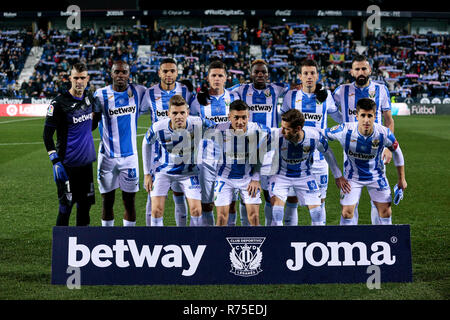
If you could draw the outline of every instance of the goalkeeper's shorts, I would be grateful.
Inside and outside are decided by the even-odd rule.
[[[71,204],[78,203],[94,204],[95,202],[94,182],[93,177],[93,168],[91,164],[85,166],[79,167],[70,167],[64,166],[65,169],[69,178],[69,186],[63,183],[57,183],[58,197],[60,203],[64,205],[68,205],[68,200],[71,200]]]

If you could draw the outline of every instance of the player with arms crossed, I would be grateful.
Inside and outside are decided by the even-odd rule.
[[[341,193],[342,218],[341,225],[352,225],[356,224],[353,219],[354,210],[359,200],[363,186],[367,187],[370,197],[379,212],[379,224],[392,224],[391,213],[391,192],[382,158],[384,147],[388,148],[393,154],[394,163],[397,169],[398,179],[398,188],[402,190],[406,189],[407,185],[405,178],[403,154],[397,141],[390,129],[375,122],[377,106],[375,102],[368,98],[360,98],[356,104],[357,116],[357,122],[348,122],[325,130],[325,136],[331,141],[336,140],[340,142],[346,155],[346,160],[344,164],[344,176],[350,182],[351,190],[348,194]]]
[[[317,63],[313,60],[307,59],[301,62],[299,78],[302,84],[302,88],[289,90],[285,95],[281,109],[282,114],[289,110],[294,109],[301,111],[305,119],[304,126],[324,130],[327,126],[327,115],[330,115],[337,123],[342,123],[342,116],[335,105],[331,93],[326,90],[322,90],[321,84],[317,82],[319,78],[319,69]],[[320,224],[326,225],[326,215],[325,202],[328,183],[328,163],[325,159],[323,154],[316,148],[314,152],[314,156],[311,171],[315,178],[319,188],[321,196],[321,220]],[[284,218],[285,224],[290,225],[298,225],[298,215],[297,211],[298,201],[296,197],[289,196],[287,199],[287,206]]]
[[[217,124],[229,121],[229,105],[236,99],[236,95],[225,88],[227,76],[226,65],[217,59],[209,64],[207,78],[209,85],[208,91],[198,93],[191,105],[190,115],[199,116],[204,119],[208,119]],[[214,205],[214,188],[217,172],[217,162],[214,157],[210,157],[214,152],[212,143],[205,139],[201,143],[199,154],[201,159],[198,163],[200,184],[202,188],[202,218],[205,225],[213,226],[215,224],[213,211]],[[232,225],[236,223],[235,212],[235,201],[233,201],[230,207],[230,217],[233,213],[234,218],[229,218],[228,223]],[[247,216],[243,217],[240,218],[245,220],[244,224],[248,225]]]
[[[175,183],[179,185],[186,196],[190,211],[190,226],[202,226],[201,189],[198,177],[198,169],[196,163],[196,149],[204,131],[208,128],[214,126],[214,122],[189,115],[189,109],[186,101],[179,95],[174,95],[169,102],[169,118],[158,121],[149,128],[143,141],[144,185],[146,190],[151,196],[152,211],[151,226],[163,226],[163,217],[166,197],[170,187]],[[157,141],[160,145],[162,154],[157,163],[153,161],[151,156],[152,150],[151,146]]]
[[[230,104],[229,122],[218,124],[214,130],[220,136],[215,141],[215,149],[221,158],[218,163],[218,171],[215,186],[215,199],[214,203],[217,211],[217,226],[224,226],[228,224],[229,207],[233,200],[235,193],[239,192],[241,198],[245,204],[249,223],[253,226],[259,225],[259,206],[261,202],[260,195],[260,172],[265,149],[261,147],[270,143],[270,129],[254,122],[249,122],[249,113],[247,104],[241,100],[236,100]],[[214,135],[208,132],[204,135],[211,139]]]
[[[371,67],[367,59],[364,55],[356,55],[352,61],[352,66],[350,73],[355,79],[354,83],[340,85],[333,93],[333,97],[337,106],[341,108],[344,123],[345,122],[356,122],[356,106],[359,99],[364,98],[371,98],[376,104],[375,123],[381,124],[384,119],[384,126],[388,127],[394,134],[394,122],[391,111],[391,104],[389,92],[386,86],[370,80],[370,76],[372,71]],[[371,216],[372,224],[379,224],[378,220],[379,214],[376,207],[371,200]],[[386,148],[383,152],[382,159],[386,165],[392,160],[392,153]],[[358,222],[358,204],[355,210],[354,220],[357,225]],[[346,161],[344,153],[344,163]]]
[[[161,61],[158,72],[160,83],[148,88],[146,94],[146,98],[150,100],[151,110],[151,125],[160,120],[168,118],[169,102],[170,98],[176,95],[181,95],[189,105],[193,97],[191,85],[188,81],[183,83],[177,81],[178,75],[178,69],[176,60],[170,58],[166,58]],[[185,197],[179,186],[176,183],[170,187],[173,191],[174,208],[175,219],[178,226],[185,226],[187,222],[187,206]],[[151,226],[151,198],[149,193],[147,200],[146,207],[146,225]],[[157,140],[153,146],[155,155],[154,160],[157,161],[162,154]]]
[[[148,111],[149,106],[144,97],[146,87],[135,84],[129,84],[130,68],[126,61],[114,61],[111,70],[112,85],[97,89],[94,95],[95,99],[94,118],[93,124],[95,128],[98,123],[101,140],[98,156],[98,181],[99,189],[103,199],[102,226],[114,226],[114,214],[115,190],[119,187],[122,191],[122,198],[124,206],[123,226],[136,226],[135,194],[139,189],[139,167],[137,147],[137,121],[140,114]]]
[[[298,109],[290,109],[282,115],[281,128],[272,138],[279,141],[278,148],[278,152],[274,158],[278,167],[277,173],[270,178],[269,183],[269,189],[273,210],[273,216],[272,225],[277,226],[283,225],[284,205],[288,196],[289,189],[293,188],[296,196],[300,201],[308,207],[311,217],[311,225],[325,225],[321,207],[321,192],[318,186],[318,182],[313,172],[313,167],[315,151],[319,150],[330,165],[331,169],[336,181],[337,187],[345,192],[350,192],[349,182],[342,176],[332,151],[328,146],[328,142],[319,130],[306,126],[304,116]]]
[[[77,202],[76,226],[88,226],[90,222],[90,206],[95,203],[92,162],[96,161],[96,155],[92,133],[92,106],[93,98],[85,92],[89,79],[86,65],[77,62],[71,69],[69,78],[71,83],[71,88],[66,92],[57,96],[48,107],[43,134],[44,143],[50,159],[53,164],[53,173],[57,188],[59,203],[59,209],[56,224],[58,226],[68,226],[73,203]],[[56,130],[57,136],[56,148],[53,137]]]

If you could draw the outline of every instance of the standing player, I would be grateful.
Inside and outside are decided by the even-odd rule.
[[[288,110],[295,109],[301,111],[305,119],[304,127],[312,127],[321,130],[327,129],[327,117],[328,113],[337,123],[342,123],[342,116],[335,105],[332,97],[328,90],[324,91],[321,90],[321,85],[317,83],[319,76],[318,72],[319,70],[317,63],[313,60],[307,59],[300,64],[300,73],[299,77],[302,84],[302,89],[297,89],[289,90],[284,98],[281,110],[282,115]],[[328,183],[328,164],[321,152],[316,148],[314,152],[313,163],[311,169],[320,189],[321,207],[320,224],[325,225],[326,221],[325,201]],[[285,224],[290,225],[298,225],[297,205],[299,200],[294,197],[288,197],[287,207],[285,217]]]
[[[147,111],[149,107],[148,103],[144,101],[145,87],[140,85],[129,84],[130,68],[126,62],[118,60],[113,63],[111,70],[112,85],[97,89],[95,93],[94,126],[101,120],[99,127],[101,139],[98,156],[98,178],[99,189],[103,199],[102,226],[114,226],[114,214],[113,209],[115,198],[115,189],[120,188],[122,192],[122,199],[125,208],[123,222],[123,226],[136,226],[135,194],[139,189],[139,165],[136,139],[137,135],[137,121],[139,114]]]
[[[44,143],[50,159],[53,164],[53,173],[57,188],[59,203],[59,209],[56,224],[58,226],[68,226],[73,203],[77,202],[76,226],[88,226],[90,222],[90,206],[95,203],[92,162],[96,161],[96,156],[92,132],[92,106],[93,98],[85,92],[89,79],[86,65],[77,62],[71,69],[70,76],[71,88],[66,92],[57,96],[51,103],[48,109],[43,134]],[[52,137],[56,130],[57,136],[56,148]]]
[[[369,63],[367,59],[364,55],[356,55],[352,61],[352,66],[350,73],[355,79],[354,83],[340,85],[333,93],[333,97],[337,106],[340,107],[344,122],[356,122],[356,106],[359,99],[364,98],[370,98],[375,102],[377,107],[375,115],[375,123],[382,124],[382,118],[384,121],[384,125],[394,132],[394,121],[391,112],[391,103],[388,88],[384,85],[376,83],[370,80],[370,76],[372,71]],[[379,215],[375,205],[371,201],[371,214],[372,224],[378,224],[377,220]],[[384,149],[382,158],[385,164],[389,163],[392,158],[392,154],[388,149]],[[358,205],[355,211],[354,219],[356,224],[358,223]],[[345,162],[345,153],[344,160]]]
[[[254,122],[272,128],[277,128],[279,123],[279,113],[277,107],[278,101],[289,89],[289,85],[281,83],[268,83],[269,77],[268,63],[260,58],[251,63],[250,75],[252,82],[251,84],[243,84],[233,89],[233,91],[238,93],[240,99],[244,101],[249,106],[249,121]],[[265,199],[265,225],[271,225],[272,214],[270,200],[268,190],[268,176],[261,176],[261,186],[263,190]],[[240,208],[241,216],[245,207],[241,204]]]
[[[407,185],[405,178],[403,154],[395,137],[390,129],[376,122],[377,106],[375,102],[368,98],[360,98],[356,105],[357,122],[348,122],[325,130],[326,137],[331,141],[338,140],[342,146],[346,156],[346,160],[344,164],[344,174],[351,187],[351,191],[347,194],[341,193],[342,218],[341,225],[349,225],[356,224],[353,218],[354,210],[359,200],[363,186],[367,187],[370,197],[379,212],[379,224],[392,224],[391,213],[391,192],[382,158],[384,147],[389,148],[393,155],[394,163],[397,169],[398,179],[398,188],[402,190],[406,189]]]
[[[208,67],[208,75],[209,91],[204,93],[199,93],[191,105],[190,115],[196,116],[213,121],[217,124],[229,121],[229,105],[236,99],[236,95],[225,89],[225,85],[227,77],[226,65],[222,62],[217,60],[210,63]],[[205,224],[211,226],[215,225],[213,212],[214,204],[214,185],[217,173],[217,162],[211,157],[206,156],[214,153],[213,144],[203,139],[200,154],[202,157],[198,164],[200,184],[202,188],[202,218]],[[230,216],[228,223],[232,225],[236,223],[235,201],[233,201],[230,208]],[[248,225],[247,216],[243,217],[241,213],[241,221],[242,225]],[[235,217],[231,218],[232,214]]]
[[[147,97],[150,101],[151,107],[151,124],[153,124],[160,120],[168,118],[169,100],[175,95],[180,95],[186,100],[189,106],[192,99],[192,89],[181,83],[176,81],[178,76],[178,71],[177,62],[171,58],[166,58],[161,61],[158,73],[160,79],[160,83],[149,88],[146,93]],[[185,197],[178,184],[171,185],[173,192],[173,197],[175,208],[175,219],[178,226],[186,225],[187,221],[187,206]],[[146,207],[146,225],[151,226],[151,197],[148,195]],[[161,155],[161,153],[158,141],[157,140],[153,146],[153,151],[156,155],[155,160],[156,162]]]
[[[346,192],[350,191],[349,184],[342,176],[332,151],[328,146],[328,142],[318,129],[305,125],[305,119],[302,113],[296,109],[291,109],[282,114],[281,128],[278,132],[279,137],[278,152],[278,172],[269,179],[269,189],[273,210],[273,218],[272,225],[279,226],[283,224],[284,205],[288,196],[289,189],[293,188],[296,195],[301,202],[307,206],[310,212],[312,225],[324,225],[321,206],[321,193],[313,169],[314,158],[318,149],[330,165],[338,187]]]
[[[163,217],[166,197],[170,187],[175,183],[179,185],[182,191],[186,196],[190,210],[190,226],[202,226],[201,199],[201,189],[198,177],[198,170],[195,163],[196,155],[196,149],[205,129],[214,126],[213,122],[189,115],[188,103],[179,95],[174,95],[169,102],[168,118],[155,122],[149,129],[143,141],[143,158],[145,179],[144,184],[146,190],[151,196],[152,211],[151,226],[163,226]],[[157,140],[160,144],[162,156],[155,163],[151,158],[152,151],[151,147]],[[152,172],[154,176],[153,182]]]
[[[223,226],[228,224],[229,207],[237,190],[240,194],[241,198],[245,204],[249,222],[251,226],[259,225],[259,206],[261,202],[260,195],[260,172],[263,155],[260,147],[266,143],[270,143],[270,129],[262,125],[253,122],[249,122],[249,113],[247,104],[241,100],[236,100],[230,104],[229,117],[229,122],[218,124],[215,133],[219,133],[219,137],[220,141],[215,142],[220,157],[214,193],[215,193],[215,199],[214,203],[217,210],[217,220],[216,225]]]

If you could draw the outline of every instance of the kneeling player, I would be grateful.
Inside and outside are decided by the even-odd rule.
[[[343,178],[331,149],[329,149],[327,141],[320,131],[314,128],[308,127],[304,127],[305,119],[302,113],[296,109],[291,109],[282,115],[281,125],[278,149],[278,161],[279,167],[277,172],[269,181],[269,189],[273,211],[273,216],[272,225],[279,226],[283,225],[284,205],[288,196],[289,189],[293,188],[298,199],[307,206],[310,212],[312,225],[324,225],[324,221],[323,212],[321,208],[321,193],[315,177],[312,173],[313,156],[316,149],[324,154],[325,159],[328,163],[335,178],[337,186],[345,192],[349,192],[349,185],[345,178]]]
[[[357,117],[357,122],[345,123],[325,130],[326,137],[330,140],[338,140],[341,144],[348,159],[344,162],[344,174],[351,186],[351,192],[347,194],[341,194],[342,217],[341,221],[341,225],[347,225],[354,224],[353,217],[355,207],[359,200],[363,186],[367,187],[371,199],[377,208],[380,217],[379,224],[392,224],[391,213],[391,202],[392,198],[389,184],[384,169],[382,155],[384,147],[388,148],[393,154],[394,163],[397,169],[398,177],[398,188],[404,190],[407,186],[404,170],[404,161],[402,152],[396,139],[390,129],[379,124],[375,123],[375,118],[376,106],[375,102],[368,98],[362,98],[358,100],[356,107]]]
[[[215,184],[215,199],[214,203],[217,210],[217,220],[216,225],[221,226],[227,225],[230,205],[233,200],[235,192],[239,192],[241,199],[245,204],[249,222],[253,226],[259,225],[259,207],[261,202],[260,193],[260,178],[261,160],[264,156],[260,154],[260,150],[259,146],[266,142],[270,135],[269,129],[256,123],[248,121],[249,117],[249,111],[248,106],[243,100],[236,100],[230,104],[229,113],[230,122],[218,124],[215,131],[220,132],[221,140],[217,149],[219,150],[222,158],[219,162],[217,176]]]
[[[169,102],[169,118],[158,121],[150,127],[143,141],[143,158],[145,179],[144,184],[146,190],[151,196],[152,215],[151,220],[151,226],[163,226],[163,216],[166,197],[171,185],[176,182],[186,196],[190,211],[191,219],[190,226],[201,226],[201,191],[198,176],[198,170],[195,164],[195,147],[202,137],[203,130],[214,125],[212,121],[202,119],[198,117],[189,116],[189,110],[186,102],[180,95],[174,95]],[[163,153],[156,165],[151,158],[151,147],[157,140],[160,145]],[[154,173],[154,182],[151,174]]]

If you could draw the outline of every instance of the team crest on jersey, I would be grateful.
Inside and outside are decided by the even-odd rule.
[[[312,147],[308,146],[304,146],[303,148],[303,152],[306,153],[310,152],[310,148]]]
[[[379,146],[380,141],[377,139],[376,139],[372,141],[372,148],[378,148]]]
[[[371,91],[373,92],[369,92],[369,98],[373,99],[375,96],[375,91]]]
[[[238,276],[247,277],[254,276],[262,272],[261,265],[263,255],[260,249],[266,237],[228,237],[226,238],[232,249],[230,252],[229,256],[231,264],[231,268],[230,272]]]
[[[268,88],[265,92],[264,90],[264,94],[266,97],[270,97],[271,95],[271,93],[269,89]]]

